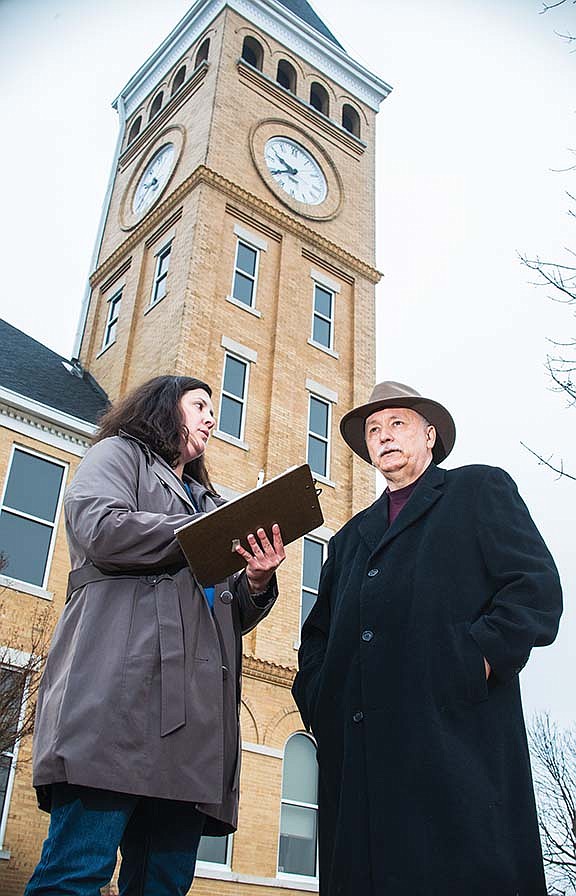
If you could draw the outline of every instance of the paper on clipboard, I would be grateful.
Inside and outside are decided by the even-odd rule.
[[[224,581],[227,577],[245,566],[245,561],[233,548],[238,541],[248,550],[247,534],[255,533],[258,528],[264,528],[272,542],[271,528],[274,522],[279,524],[284,544],[289,544],[321,525],[324,521],[313,477],[308,463],[290,469],[253,490],[194,520],[175,531],[176,536],[196,578],[201,585],[208,586]]]

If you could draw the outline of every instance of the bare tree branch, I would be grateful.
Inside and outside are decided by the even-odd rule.
[[[529,729],[529,737],[544,859],[551,893],[564,894],[573,893],[576,886],[576,728],[561,730],[550,718],[548,714],[535,715]]]
[[[40,674],[46,658],[53,626],[53,609],[49,606],[40,610],[36,610],[29,628],[21,636],[12,631],[7,641],[3,638],[0,644],[0,755],[4,752],[12,753],[17,743],[33,732],[35,716],[37,690],[40,682]],[[7,561],[6,555],[0,552],[0,571],[6,567]],[[5,607],[0,601],[0,619],[5,615]]]

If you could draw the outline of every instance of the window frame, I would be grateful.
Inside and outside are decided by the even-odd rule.
[[[334,351],[335,298],[336,294],[335,290],[325,284],[315,280],[313,282],[312,307],[311,334],[310,340],[313,345],[329,351]],[[329,294],[331,298],[331,316],[328,318],[320,312],[316,310],[316,289],[320,289]],[[314,338],[314,325],[316,317],[322,321],[326,321],[329,325],[329,344],[325,345]]]
[[[234,303],[244,308],[254,311],[256,310],[256,294],[257,294],[260,259],[261,248],[242,236],[236,235],[237,242],[236,243],[235,256],[230,296]],[[251,304],[247,304],[234,293],[237,272],[241,274],[248,279],[252,280]],[[254,275],[250,274],[238,267],[239,250],[241,245],[251,250],[256,253],[256,257]]]
[[[108,307],[102,345],[100,352],[101,353],[108,349],[111,345],[115,344],[117,338],[115,329],[113,339],[109,338],[110,331],[113,326],[117,328],[123,295],[124,285],[114,292],[107,300]],[[113,316],[113,309],[117,309],[115,316]]]
[[[164,295],[157,299],[157,293],[160,283],[167,280],[170,267],[170,260],[172,251],[173,237],[171,237],[169,241],[163,244],[162,246],[155,254],[156,261],[149,307],[150,309],[160,303],[168,295],[168,286],[166,285]],[[160,275],[160,270],[163,260],[168,257],[168,265],[165,272]]]
[[[284,745],[282,761],[282,787],[280,799],[280,810],[278,830],[278,844],[276,864],[276,873],[277,879],[292,881],[300,881],[304,883],[311,883],[318,882],[319,876],[319,854],[318,831],[318,803],[314,804],[303,803],[292,800],[285,799],[283,795],[284,771],[286,756],[286,748],[290,740],[298,736],[307,738],[316,748],[316,741],[311,735],[304,731],[299,730],[292,733],[287,739]],[[316,814],[316,873],[314,876],[281,871],[279,870],[280,850],[280,839],[282,835],[282,831],[281,822],[283,805],[290,805],[307,809],[314,809]]]
[[[3,851],[5,836],[16,770],[20,741],[16,740],[13,751],[3,751],[0,756],[10,756],[10,768],[7,779],[3,808],[0,814],[0,855]],[[0,667],[18,672],[24,675],[23,668],[31,662],[32,656],[23,652],[8,648],[9,649],[0,648],[7,656],[6,660],[0,663]],[[29,689],[29,676],[25,676],[18,722],[20,728],[25,715]]]
[[[332,424],[332,403],[328,398],[324,397],[313,391],[309,391],[309,397],[308,408],[307,431],[306,458],[311,467],[312,473],[317,476],[326,481],[330,480],[331,453],[330,448],[330,440]],[[311,418],[312,398],[325,405],[328,409],[327,424],[327,436],[325,437],[311,430]],[[324,473],[313,469],[310,463],[309,456],[310,438],[311,436],[326,443],[326,469]]]
[[[233,444],[244,444],[244,439],[247,411],[249,385],[250,371],[251,364],[250,360],[229,349],[225,349],[222,371],[221,384],[222,382],[219,404],[217,433],[224,437],[224,439],[233,440]],[[240,425],[240,435],[237,436],[219,428],[222,415],[222,403],[224,396],[236,402],[240,402],[242,406]],[[226,392],[224,388],[224,382],[226,370],[226,364],[229,357],[245,366],[245,370],[244,387],[242,399],[231,393]]]
[[[66,462],[52,456],[44,454],[17,443],[12,442],[10,454],[3,485],[0,502],[0,514],[5,511],[12,515],[53,528],[46,557],[46,561],[43,579],[41,585],[17,578],[7,571],[2,574],[2,580],[8,580],[45,591],[48,583],[58,530],[60,516],[63,503],[69,466]],[[4,501],[14,458],[16,451],[28,454],[53,464],[62,468],[63,473],[53,521],[48,520],[28,514],[6,505]]]
[[[231,871],[232,864],[233,834],[226,835],[227,842],[225,863],[212,862],[198,858],[197,861],[197,873],[202,871],[203,869]]]
[[[318,598],[318,589],[314,590],[304,585],[304,569],[305,545],[307,541],[318,543],[321,547],[321,561],[320,572],[326,560],[328,543],[327,541],[312,533],[308,533],[304,537],[302,541],[301,568],[300,585],[300,612],[299,616],[300,624],[299,633],[305,621],[302,619],[303,599],[303,592],[316,595],[313,607]]]
[[[210,49],[210,38],[206,37],[199,44],[195,54],[194,61],[194,71],[204,62],[208,62],[209,55]]]

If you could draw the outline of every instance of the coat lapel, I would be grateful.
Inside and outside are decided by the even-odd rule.
[[[385,494],[373,504],[359,524],[359,532],[368,545],[372,553],[382,550],[398,535],[427,513],[431,508],[442,496],[442,487],[445,477],[445,472],[432,464],[424,474],[422,480],[411,496],[406,504],[391,526],[387,527],[388,520],[387,499]]]
[[[180,479],[164,462],[156,456],[153,456],[152,468],[155,474],[174,492],[186,503],[192,513],[197,512]]]

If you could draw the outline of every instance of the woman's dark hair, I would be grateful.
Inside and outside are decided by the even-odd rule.
[[[113,404],[104,414],[99,422],[99,428],[93,439],[94,443],[123,431],[139,439],[168,463],[171,468],[176,466],[180,455],[182,435],[187,433],[179,403],[183,395],[191,390],[202,389],[211,396],[212,390],[207,384],[194,377],[163,375],[147,381]],[[213,494],[217,494],[209,478],[203,454],[184,466],[184,472],[206,487]]]

